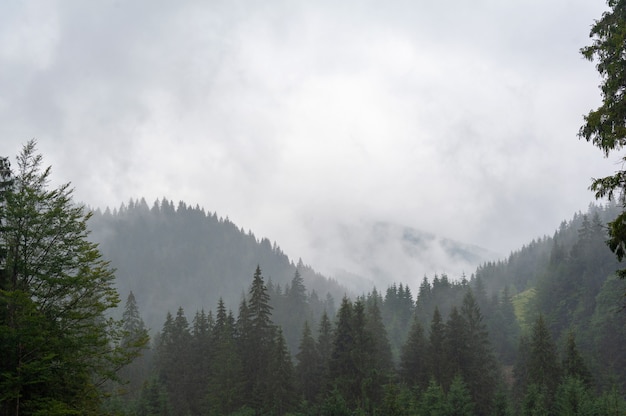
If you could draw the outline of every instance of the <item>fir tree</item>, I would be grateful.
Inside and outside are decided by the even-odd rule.
[[[314,402],[320,392],[321,382],[321,377],[320,358],[307,321],[305,321],[301,340],[298,353],[296,357],[298,361],[296,368],[299,389],[304,400],[310,403]]]
[[[401,380],[411,386],[416,386],[421,389],[426,387],[429,379],[428,355],[428,346],[421,323],[415,315],[408,337],[408,339],[402,350],[399,373]]]

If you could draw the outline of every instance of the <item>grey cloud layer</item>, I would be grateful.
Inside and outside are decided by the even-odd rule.
[[[570,2],[405,2],[193,2],[8,2],[0,6],[0,126],[3,154],[14,155],[24,141],[35,136],[60,181],[73,181],[79,197],[92,206],[114,206],[132,197],[181,199],[227,216],[246,228],[277,241],[293,257],[314,258],[317,225],[356,218],[400,223],[504,252],[552,230],[575,211],[584,210],[593,197],[587,189],[590,177],[610,173],[615,167],[590,145],[575,139],[583,114],[599,102],[594,66],[582,60],[577,50],[588,43],[588,30],[605,5],[582,0]]]

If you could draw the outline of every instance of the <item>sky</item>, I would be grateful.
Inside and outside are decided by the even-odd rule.
[[[576,136],[586,113],[600,104],[599,78],[593,64],[583,59],[578,49],[589,44],[589,28],[607,7],[601,0],[418,1],[240,1],[9,1],[0,2],[0,154],[14,158],[27,140],[35,138],[46,165],[52,165],[54,183],[72,182],[77,199],[94,208],[116,207],[132,198],[181,200],[227,218],[246,230],[276,242],[286,254],[327,272],[330,263],[328,250],[319,251],[343,224],[383,221],[410,227],[506,254],[553,230],[595,199],[588,189],[591,178],[609,175],[619,168],[617,155],[605,159],[600,150]]]

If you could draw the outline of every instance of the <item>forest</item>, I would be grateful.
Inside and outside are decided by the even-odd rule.
[[[7,157],[0,158],[0,416],[45,415],[191,416],[200,415],[342,415],[495,416],[626,415],[626,270],[620,262],[626,254],[626,171],[593,180],[590,188],[600,202],[562,222],[552,234],[535,239],[501,260],[485,262],[468,276],[424,275],[418,288],[399,281],[384,288],[364,287],[362,293],[347,293],[339,282],[321,275],[302,261],[292,262],[276,244],[241,229],[228,219],[181,202],[177,207],[165,198],[149,208],[143,198],[104,214],[76,203],[69,183],[54,187],[33,139],[25,144],[13,167]],[[626,146],[625,88],[626,82],[626,2],[608,0],[609,9],[591,28],[592,45],[580,50],[585,59],[595,60],[602,80],[603,105],[587,114],[578,135],[608,154]]]
[[[50,168],[44,169],[33,140],[24,147],[14,172],[7,159],[1,159],[2,235],[0,342],[1,348],[0,409],[2,415],[67,415],[71,414],[166,415],[617,415],[626,413],[626,314],[623,310],[625,282],[618,277],[620,263],[606,244],[607,227],[621,212],[615,201],[593,206],[561,223],[552,236],[539,237],[501,261],[485,263],[469,276],[425,275],[417,288],[401,282],[355,294],[336,295],[341,286],[300,262],[293,264],[278,247],[202,210],[162,200],[148,210],[143,202],[99,217],[74,202],[68,184],[48,190]],[[155,288],[167,292],[165,282],[181,283],[190,277],[172,267],[161,277],[152,262],[161,258],[172,262],[177,240],[164,237],[182,234],[183,229],[197,230],[193,241],[201,248],[205,231],[208,239],[198,257],[219,247],[221,255],[210,258],[221,279],[199,285],[220,292],[219,281],[243,281],[227,270],[240,259],[249,276],[238,302],[219,295],[212,308],[197,307],[197,299],[216,295],[205,288],[188,297],[169,296],[180,302],[176,307],[149,298],[150,312],[161,316],[158,327],[147,327],[140,304],[149,284],[123,294],[126,299],[118,318],[115,311],[121,303],[112,265],[90,238],[91,219],[120,222],[118,229],[151,236],[142,244],[122,233],[131,244],[117,244],[149,270]],[[266,263],[277,277],[275,281],[263,275]],[[327,293],[308,288],[309,281]],[[201,273],[190,279],[202,282]],[[131,217],[135,228],[124,222]]]
[[[625,412],[626,353],[621,347],[626,341],[626,315],[622,312],[624,283],[614,275],[620,265],[606,245],[606,223],[618,213],[617,205],[610,203],[604,206],[591,205],[588,211],[563,222],[553,235],[534,240],[502,261],[483,264],[470,277],[425,276],[417,289],[402,283],[350,297],[344,296],[335,309],[333,301],[322,310],[316,293],[308,290],[297,266],[291,281],[281,286],[264,278],[261,263],[252,272],[248,291],[238,304],[227,304],[220,298],[213,310],[194,310],[188,319],[183,305],[162,313],[164,321],[141,358],[121,371],[128,383],[111,388],[112,395],[107,404],[112,413],[145,415],[248,414],[336,415],[345,414],[412,415],[621,414]],[[129,293],[123,317],[139,338],[148,334],[138,306],[142,293]]]

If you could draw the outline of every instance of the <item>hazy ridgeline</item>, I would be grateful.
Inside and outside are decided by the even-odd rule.
[[[252,408],[268,414],[344,411],[384,412],[394,408],[417,411],[433,406],[466,406],[470,414],[490,414],[498,409],[559,412],[574,400],[581,407],[605,410],[611,400],[620,409],[626,375],[626,354],[618,347],[626,341],[626,316],[616,313],[624,283],[613,277],[619,264],[607,248],[605,223],[617,214],[615,205],[593,206],[560,225],[553,235],[536,239],[501,261],[486,262],[468,277],[425,276],[417,286],[398,283],[379,290],[373,287],[345,298],[346,289],[301,263],[295,264],[274,244],[243,231],[227,220],[181,203],[177,208],[163,200],[150,208],[141,200],[113,212],[97,213],[92,220],[94,235],[101,243],[102,250],[118,270],[118,287],[134,291],[141,316],[149,316],[153,337],[152,347],[138,364],[126,370],[131,382],[130,392],[110,402],[112,407],[145,409],[148,405],[211,414],[245,413]],[[266,357],[262,361],[250,357],[256,353]],[[551,363],[537,367],[536,360]]]

